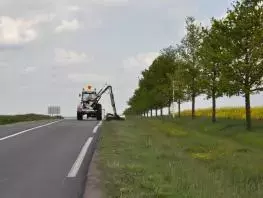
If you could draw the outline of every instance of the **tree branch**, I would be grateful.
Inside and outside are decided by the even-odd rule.
[[[258,87],[260,88],[251,89],[250,91],[263,91],[263,87]]]

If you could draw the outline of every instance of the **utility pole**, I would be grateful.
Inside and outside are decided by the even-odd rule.
[[[175,108],[174,110],[175,96],[175,84],[174,86],[175,81],[173,79],[172,83],[173,93],[173,98],[172,109],[172,113],[173,119],[175,115],[174,116],[174,112]]]

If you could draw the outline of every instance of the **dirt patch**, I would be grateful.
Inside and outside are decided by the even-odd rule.
[[[100,173],[97,166],[99,158],[98,157],[98,153],[99,152],[95,151],[91,162],[90,165],[87,177],[86,187],[85,188],[85,192],[83,198],[103,198],[102,194],[100,178]]]

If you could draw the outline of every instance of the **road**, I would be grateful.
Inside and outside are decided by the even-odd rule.
[[[88,165],[91,159],[93,151],[98,135],[97,129],[99,124],[98,121],[86,120],[82,121],[70,120],[61,120],[57,122],[45,121],[11,124],[13,125],[0,126],[0,198],[77,198],[82,196],[85,183],[85,177],[88,169]]]

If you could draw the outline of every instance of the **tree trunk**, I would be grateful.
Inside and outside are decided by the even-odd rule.
[[[195,119],[196,115],[195,114],[195,95],[193,92],[192,97],[192,119]]]
[[[151,113],[151,117],[153,117],[153,113],[151,108],[150,113]]]
[[[252,126],[251,121],[251,114],[250,97],[250,87],[251,89],[250,85],[249,74],[251,72],[247,71],[245,75],[245,100],[246,116],[246,126],[247,130],[251,130]],[[247,64],[248,66],[249,61],[249,57],[247,52],[245,58],[246,65]]]
[[[161,113],[161,118],[163,115],[163,108],[160,109]]]
[[[215,123],[216,121],[216,97],[214,88],[213,87],[212,94],[212,122]]]
[[[168,109],[168,114],[170,117],[171,113],[171,104],[169,104]]]
[[[159,109],[155,108],[155,115],[157,118],[158,114],[158,110]]]
[[[178,103],[178,116],[180,119],[181,115],[181,102],[179,98]]]
[[[245,99],[246,111],[246,126],[247,130],[251,130],[252,125],[251,122],[251,113],[250,98],[250,94],[248,91],[245,95]]]
[[[216,65],[214,65],[213,70],[213,77],[212,81],[213,79],[212,92],[212,122],[215,123],[216,121],[216,75],[217,77]]]

